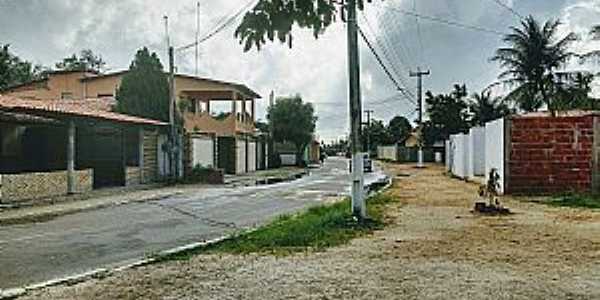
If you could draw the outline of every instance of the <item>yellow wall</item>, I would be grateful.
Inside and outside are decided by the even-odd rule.
[[[65,73],[60,73],[50,74],[47,81],[44,83],[36,82],[13,89],[6,92],[3,94],[21,98],[47,100],[51,100],[62,99],[64,96],[71,99],[80,100],[84,98],[84,86],[80,79],[84,78],[86,76],[93,76],[93,74],[85,72],[69,72]]]

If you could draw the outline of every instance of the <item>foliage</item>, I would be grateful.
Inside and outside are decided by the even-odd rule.
[[[314,109],[311,103],[303,103],[301,96],[297,95],[292,97],[278,98],[274,105],[269,108],[267,117],[273,129],[273,139],[277,142],[289,142],[295,146],[297,157],[301,158],[305,148],[312,140],[316,125],[317,118],[314,113]]]
[[[554,97],[555,105],[558,109],[563,110],[574,109],[593,110],[600,109],[599,100],[590,96],[592,83],[594,79],[594,75],[590,73],[580,72],[568,73],[560,74],[560,81],[554,89]]]
[[[319,251],[332,247],[344,244],[357,237],[381,228],[385,225],[384,220],[385,208],[396,199],[384,194],[380,194],[368,199],[368,215],[374,219],[370,222],[358,223],[353,220],[350,208],[351,204],[349,199],[331,205],[319,206],[311,208],[307,211],[294,216],[284,215],[271,223],[253,231],[241,234],[232,238],[205,248],[172,255],[162,259],[169,260],[176,260],[187,259],[196,254],[204,252],[222,252],[238,254],[259,253],[288,254],[302,251],[306,251],[310,249]]]
[[[568,51],[569,45],[576,40],[576,35],[571,33],[562,38],[557,40],[557,29],[560,24],[557,20],[547,21],[543,26],[531,16],[521,21],[521,28],[511,27],[512,33],[506,35],[503,40],[509,46],[497,49],[496,53],[492,60],[499,62],[502,67],[506,69],[499,77],[503,83],[516,87],[506,98],[518,104],[520,108],[526,111],[534,111],[546,105],[554,116],[556,109],[552,92],[557,83],[553,71],[565,65],[575,54]]]
[[[169,121],[169,89],[167,77],[163,71],[163,67],[156,53],[150,54],[149,50],[145,47],[137,52],[128,72],[124,75],[116,96],[118,102],[116,111],[132,115],[164,121]]]
[[[269,124],[265,122],[260,121],[256,121],[255,123],[255,127],[260,131],[258,132],[265,133],[269,133]]]
[[[453,91],[449,94],[444,94],[434,95],[430,90],[426,94],[426,98],[427,110],[430,120],[423,123],[423,129],[424,144],[431,145],[437,141],[442,140],[446,140],[452,134],[456,134],[462,132],[466,132],[470,127],[470,121],[468,113],[468,105],[466,98],[468,94],[466,86],[456,84]]]
[[[559,206],[581,208],[600,209],[600,199],[598,196],[583,194],[569,193],[571,194],[567,194],[551,199],[545,203],[554,206]]]
[[[413,128],[410,122],[406,117],[402,116],[396,116],[390,120],[386,128],[388,135],[388,139],[387,143],[396,143],[401,141],[407,138],[411,132]]]
[[[215,175],[221,175],[220,171],[211,166],[206,166],[196,165],[191,171],[191,173],[185,177],[185,183],[219,183],[221,182],[212,182],[217,176]]]
[[[504,103],[502,98],[498,97],[494,98],[492,97],[490,92],[483,92],[479,94],[474,94],[472,97],[472,101],[469,105],[470,110],[472,114],[471,124],[475,126],[485,126],[486,123],[503,117],[509,115],[511,111],[508,106]]]
[[[100,55],[94,54],[92,50],[88,49],[83,49],[80,53],[78,57],[76,53],[69,57],[66,57],[61,61],[55,64],[56,69],[71,71],[92,71],[101,72],[106,63]]]
[[[21,59],[9,51],[10,45],[6,44],[7,45],[0,45],[0,91],[12,86],[28,82],[43,76],[41,66],[34,66],[29,62]]]
[[[273,42],[276,38],[282,43],[287,43],[291,49],[293,41],[292,30],[295,25],[301,28],[312,29],[314,37],[318,38],[325,30],[328,27],[336,21],[339,13],[341,19],[345,19],[345,14],[341,7],[343,0],[259,0],[252,10],[246,13],[241,23],[235,31],[235,36],[244,47],[244,51],[248,51],[254,47],[258,50],[269,41]],[[356,0],[358,9],[363,10],[365,0]],[[372,0],[366,0],[368,3]]]
[[[384,124],[382,120],[372,120],[370,124],[365,126],[361,132],[361,140],[364,146],[369,142],[369,147],[368,152],[376,152],[378,145],[387,144],[389,140],[389,135]]]

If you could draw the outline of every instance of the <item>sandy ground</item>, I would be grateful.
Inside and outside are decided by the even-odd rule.
[[[166,263],[144,267],[75,285],[54,287],[30,294],[25,299],[600,299],[600,211],[548,207],[538,204],[518,202],[507,197],[502,202],[517,214],[505,217],[490,217],[474,216],[469,212],[476,197],[477,186],[443,176],[442,168],[431,166],[425,170],[416,170],[409,166],[393,165],[388,168],[392,174],[411,175],[397,177],[390,192],[400,200],[389,209],[389,227],[370,236],[354,240],[350,244],[318,253],[306,253],[285,257],[261,256],[202,255],[187,261]]]

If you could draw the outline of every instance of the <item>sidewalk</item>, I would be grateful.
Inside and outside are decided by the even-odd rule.
[[[56,197],[51,199],[44,200],[44,204],[40,205],[0,209],[0,226],[30,223],[35,222],[42,222],[60,216],[88,210],[97,209],[112,206],[123,205],[128,203],[158,200],[181,194],[187,191],[205,188],[206,186],[195,185],[183,186],[171,186],[167,187],[159,185],[151,185],[132,188],[116,188],[96,190],[86,194]]]

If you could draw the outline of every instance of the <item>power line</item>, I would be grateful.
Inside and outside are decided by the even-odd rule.
[[[391,58],[388,49],[393,47],[387,47],[384,39],[377,38],[374,33],[375,31],[371,25],[366,15],[363,10],[362,15],[368,28],[376,43],[382,51],[384,56],[390,64],[395,74],[397,79],[401,82],[403,86],[411,95],[414,99],[414,95],[410,91],[410,85],[407,84],[407,81],[397,67],[396,68],[395,60]],[[395,56],[398,58],[398,55]]]
[[[387,8],[393,11],[403,14],[427,20],[444,24],[461,28],[473,30],[493,34],[503,36],[506,34],[496,30],[495,30],[473,25],[461,23],[453,20],[449,20],[437,17],[426,15],[421,14],[393,7],[388,6]]]
[[[374,48],[373,46],[364,33],[362,29],[363,28],[358,27],[358,31],[370,50],[375,57],[378,63],[382,68],[388,77],[394,84],[397,89],[401,92],[405,94],[409,94],[407,92],[405,88],[401,87],[397,81],[393,76],[387,67],[383,62],[380,56]],[[416,104],[411,98],[410,101],[413,102],[416,106]],[[409,97],[408,95],[406,96]]]
[[[516,11],[516,10],[499,0],[491,0],[500,6],[504,8],[520,19],[524,19],[523,15],[522,15]]]
[[[215,28],[208,34],[194,42],[180,47],[175,50],[182,51],[196,46],[205,42],[209,40],[223,31],[235,23],[238,18],[253,6],[256,0],[251,0],[239,10],[223,22],[220,22],[220,24],[217,24]]]
[[[420,26],[419,19],[418,17],[415,17],[415,22],[418,39],[419,44],[420,48],[420,57],[421,59],[420,64],[423,64],[424,62],[424,48],[422,38],[421,30]],[[413,0],[413,11],[416,13],[418,13],[417,8],[417,0]]]

